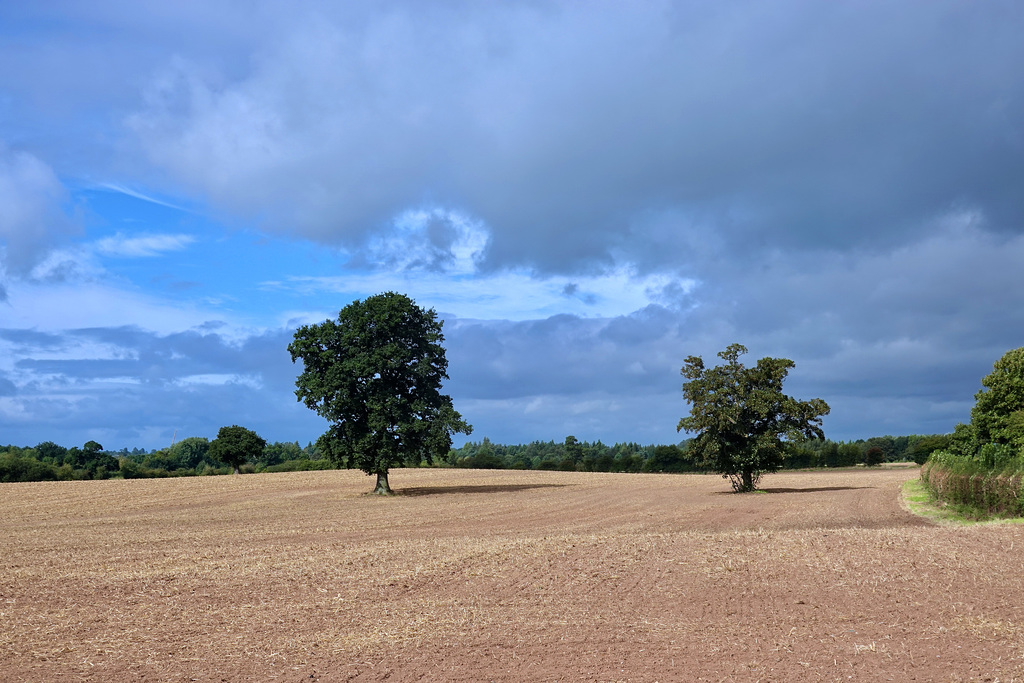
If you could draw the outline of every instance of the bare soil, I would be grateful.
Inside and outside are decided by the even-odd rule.
[[[917,469],[781,473],[765,477],[763,493],[735,495],[725,480],[712,476],[425,470],[393,470],[394,498],[367,496],[374,480],[355,471],[315,472],[156,480],[7,484],[0,486],[0,680],[7,681],[879,681],[1024,681],[1024,525],[938,526],[911,514],[901,506],[900,487]]]

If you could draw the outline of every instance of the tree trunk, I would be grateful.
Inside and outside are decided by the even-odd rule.
[[[379,495],[395,495],[389,485],[388,478],[388,474],[386,471],[381,473],[377,473],[377,481],[376,486],[372,493]]]
[[[238,465],[234,465],[233,470],[233,474],[240,474],[240,469]]]
[[[742,492],[749,492],[754,490],[753,475],[752,470],[745,469],[742,473]]]

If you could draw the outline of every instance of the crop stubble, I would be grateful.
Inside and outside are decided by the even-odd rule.
[[[1,486],[0,679],[11,681],[91,680],[214,681],[275,680],[637,681],[1024,680],[1023,526],[952,527],[932,525],[905,511],[899,503],[899,486],[918,470],[885,469],[775,474],[763,480],[767,492],[734,496],[724,480],[711,476],[398,469],[391,478],[400,495],[389,499],[366,496],[372,481],[358,472],[340,471],[158,480],[10,484]]]

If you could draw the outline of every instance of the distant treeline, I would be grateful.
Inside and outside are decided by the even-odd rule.
[[[209,456],[210,441],[202,437],[190,437],[177,442],[168,448],[148,451],[140,449],[107,451],[97,442],[89,441],[84,446],[67,448],[48,441],[32,447],[0,446],[0,482],[16,482],[123,478],[143,478],[230,474],[233,469]],[[708,471],[687,452],[688,441],[667,445],[642,445],[631,442],[609,446],[599,442],[581,442],[571,435],[562,442],[549,441],[515,445],[501,445],[490,441],[470,442],[450,451],[446,459],[435,466],[489,469],[517,469],[610,472],[652,472],[679,473]],[[922,464],[931,452],[947,445],[948,436],[885,436],[849,442],[815,440],[791,444],[786,468],[846,467],[912,460]],[[303,447],[297,442],[273,442],[240,468],[243,473],[335,469],[312,442]]]
[[[233,471],[231,467],[211,457],[209,453],[210,441],[202,437],[190,437],[177,442],[168,448],[149,451],[136,448],[131,450],[105,451],[98,443],[91,441],[81,448],[66,448],[52,442],[43,442],[34,447],[0,446],[0,482],[74,480],[120,478],[148,478],[229,474]],[[243,473],[332,469],[334,465],[321,457],[315,445],[310,444],[303,448],[296,442],[268,443],[261,453],[240,468]]]
[[[456,467],[487,469],[519,469],[612,472],[633,472],[698,473],[708,471],[704,465],[688,453],[688,440],[669,445],[642,445],[630,442],[609,446],[599,442],[581,442],[571,435],[564,442],[540,441],[517,445],[494,444],[485,438],[482,442],[469,442],[449,452],[448,465]],[[812,440],[790,444],[785,467],[791,469],[877,465],[887,462],[913,461],[923,464],[931,452],[944,446],[949,440],[945,435],[911,435],[907,436],[883,436],[848,442],[837,442],[829,440]]]

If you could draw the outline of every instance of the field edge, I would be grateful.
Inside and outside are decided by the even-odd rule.
[[[919,478],[906,481],[901,488],[901,502],[908,511],[926,520],[939,525],[948,526],[1010,525],[1024,524],[1024,517],[1000,517],[980,519],[972,519],[954,507],[949,506],[938,500]]]

